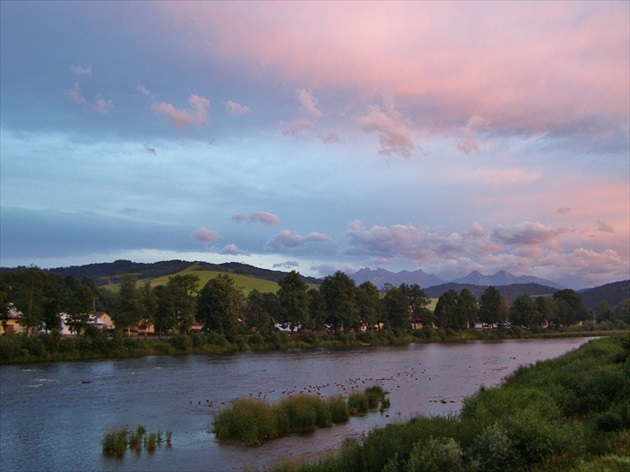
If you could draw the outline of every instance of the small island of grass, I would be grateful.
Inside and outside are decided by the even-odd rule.
[[[269,440],[292,434],[309,434],[317,428],[324,428],[347,422],[351,416],[366,415],[370,410],[385,409],[389,407],[389,401],[382,387],[375,385],[362,392],[352,392],[347,401],[341,396],[335,396],[325,399],[313,394],[301,394],[282,399],[272,404],[264,400],[247,398],[234,401],[229,408],[219,412],[214,421],[214,431],[218,439],[229,440],[237,440],[246,445],[257,445]]]

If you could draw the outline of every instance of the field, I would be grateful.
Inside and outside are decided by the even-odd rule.
[[[222,274],[227,274],[234,280],[236,285],[242,289],[245,296],[255,289],[261,292],[266,293],[270,292],[275,293],[279,289],[279,285],[273,281],[247,275],[229,272],[213,271],[200,269],[199,264],[193,263],[187,268],[177,273],[172,274],[151,279],[146,279],[139,281],[140,284],[147,280],[149,280],[153,287],[166,284],[171,276],[195,274],[200,279],[199,290],[210,280]],[[119,283],[105,284],[101,287],[114,292],[118,291]]]

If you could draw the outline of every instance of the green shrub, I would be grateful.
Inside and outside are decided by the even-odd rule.
[[[183,353],[187,353],[192,351],[193,344],[191,339],[188,335],[184,334],[178,334],[173,336],[169,340],[169,342],[174,348]]]
[[[117,457],[119,458],[124,456],[127,446],[127,438],[129,433],[126,428],[117,428],[106,433],[102,443],[102,451],[104,455],[111,457]]]
[[[473,445],[467,452],[468,457],[471,465],[470,469],[486,472],[501,472],[505,470],[512,470],[516,462],[516,458],[512,446],[512,442],[503,428],[497,424],[493,424],[485,429],[474,441]]]
[[[405,472],[429,472],[442,471],[457,472],[464,471],[464,464],[462,450],[458,443],[452,438],[435,438],[431,437],[425,442],[417,442],[414,446],[408,459],[405,464],[404,469]]]
[[[347,405],[343,397],[339,396],[333,396],[327,400],[327,405],[330,412],[330,419],[333,424],[339,424],[346,423],[349,419],[349,414]]]
[[[368,399],[366,394],[358,392],[353,392],[355,393],[351,393],[348,399],[348,408],[351,416],[363,415],[367,413],[369,408],[369,404]]]
[[[220,439],[237,439],[247,445],[251,445],[258,444],[264,440],[271,439],[277,436],[277,425],[273,411],[266,402],[256,399],[242,399],[234,401],[230,408],[222,411],[215,417],[214,424],[215,435]]]

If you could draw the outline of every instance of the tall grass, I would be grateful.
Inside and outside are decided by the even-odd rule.
[[[142,425],[138,425],[135,430],[130,430],[126,427],[121,427],[113,428],[106,432],[102,441],[102,452],[104,456],[115,458],[122,458],[128,449],[138,454],[144,449],[151,455],[164,441],[170,448],[172,439],[172,432],[167,432],[165,440],[162,437],[161,431],[147,433],[146,428]]]
[[[317,428],[325,428],[347,422],[351,416],[364,414],[370,409],[376,409],[380,404],[383,408],[386,401],[389,406],[384,391],[379,385],[367,389],[363,392],[353,392],[347,402],[340,395],[324,399],[316,395],[302,394],[285,398],[273,404],[259,399],[238,399],[231,406],[218,414],[214,421],[214,431],[218,439],[237,440],[247,445],[256,445],[266,441],[291,434],[309,434]],[[354,402],[360,402],[363,407],[359,410],[350,405]]]

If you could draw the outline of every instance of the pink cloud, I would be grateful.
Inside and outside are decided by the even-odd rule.
[[[334,87],[358,90],[363,97],[372,97],[384,90],[417,109],[416,123],[441,131],[458,131],[452,123],[465,122],[470,116],[478,115],[492,121],[494,129],[525,133],[552,131],[565,132],[588,125],[594,132],[621,131],[627,128],[629,93],[628,3],[624,2],[542,2],[534,5],[524,2],[378,2],[337,4],[330,2],[295,3],[287,2],[234,3],[192,2],[184,4],[159,3],[170,20],[195,37],[200,48],[210,44],[214,54],[235,62],[256,65],[281,76],[283,80],[322,90]],[[461,146],[471,150],[472,141]]]
[[[76,82],[71,89],[66,90],[66,95],[71,102],[82,106],[86,106],[93,109],[102,114],[105,114],[114,108],[112,100],[106,100],[99,95],[95,97],[93,103],[83,95],[79,82]]]
[[[72,88],[66,91],[66,95],[70,101],[78,105],[83,105],[88,103],[88,101],[82,94],[79,82],[75,82]]]
[[[150,90],[142,84],[140,82],[138,85],[137,83],[136,89],[139,93],[146,96],[150,95]]]
[[[316,232],[312,232],[307,235],[303,236],[297,233],[285,229],[276,235],[266,243],[266,247],[271,249],[292,248],[304,247],[308,242],[324,242],[331,241],[330,237],[323,233]]]
[[[615,231],[613,227],[605,222],[601,220],[597,220],[597,227],[598,231],[612,233],[616,232]]]
[[[179,128],[183,128],[188,126],[194,124],[200,127],[207,124],[208,120],[207,114],[207,110],[210,104],[209,100],[196,94],[191,94],[188,101],[190,109],[181,109],[175,108],[172,104],[165,102],[157,102],[152,104],[151,108],[155,113],[164,115],[171,119],[174,127]]]
[[[247,251],[239,248],[236,244],[232,243],[227,245],[220,251],[220,254],[229,255],[245,255],[249,256],[251,254]]]
[[[479,150],[479,144],[475,136],[475,132],[487,129],[489,121],[476,115],[469,118],[465,126],[462,130],[463,136],[462,140],[457,144],[457,149],[467,154],[474,152]]]
[[[304,111],[306,111],[311,117],[318,118],[323,116],[323,112],[317,108],[317,101],[312,94],[312,90],[302,89],[298,89],[297,93],[298,99]]]
[[[225,107],[228,112],[233,116],[240,116],[249,114],[253,111],[248,107],[235,102],[229,100],[225,102]]]
[[[92,73],[92,67],[91,65],[85,66],[73,65],[69,68],[73,74],[77,76],[90,76]]]
[[[107,112],[113,108],[113,104],[112,100],[107,100],[99,96],[97,96],[93,104],[94,109],[100,113],[103,114],[107,113]]]
[[[369,106],[369,113],[359,119],[359,125],[364,132],[375,132],[378,134],[381,148],[378,152],[388,155],[395,153],[402,155],[404,157],[410,157],[414,147],[409,130],[403,122],[400,114],[394,108],[393,104],[389,104],[384,112],[377,106]]]
[[[498,241],[505,244],[510,244],[519,245],[523,244],[528,245],[534,245],[543,244],[556,239],[559,234],[566,233],[568,230],[564,228],[549,228],[538,222],[524,222],[513,226],[497,225],[493,231],[493,237]]]
[[[251,214],[249,216],[241,214],[237,214],[232,218],[239,223],[244,222],[259,222],[268,225],[273,225],[279,223],[280,219],[278,216],[268,212],[263,211],[259,211]]]
[[[289,135],[295,137],[305,130],[309,129],[313,129],[317,126],[310,120],[298,120],[288,124],[285,129],[284,134]]]
[[[214,230],[210,230],[204,226],[200,226],[193,234],[193,238],[207,244],[216,241],[219,237],[219,233]]]

